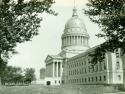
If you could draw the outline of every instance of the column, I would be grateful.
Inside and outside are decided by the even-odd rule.
[[[74,39],[72,35],[72,45],[74,45],[74,41],[73,43]]]
[[[56,74],[58,78],[58,63],[57,61],[56,73]]]
[[[55,72],[54,74],[55,70],[55,62],[53,62],[53,77],[55,77]]]
[[[60,62],[60,76],[62,76],[62,62]]]
[[[65,38],[63,36],[63,48],[65,45]]]
[[[82,44],[80,45],[83,45],[83,37],[82,35],[81,40]]]
[[[55,77],[57,77],[57,62],[55,62],[55,69],[54,74],[55,72]]]
[[[64,47],[64,38],[62,38],[62,47]]]
[[[73,42],[75,46],[75,36],[73,36],[74,40]]]
[[[68,45],[70,44],[70,40],[68,35],[67,37]]]
[[[71,45],[73,45],[73,36],[71,36]]]
[[[64,46],[66,46],[66,37],[64,37]]]
[[[70,39],[70,43],[69,43],[71,46],[71,36],[69,37]]]
[[[85,45],[85,38],[83,36],[83,45]]]
[[[60,62],[58,62],[58,77],[60,77]]]
[[[82,45],[82,37],[81,35],[80,40],[81,41],[80,45]]]
[[[78,37],[77,35],[77,46],[79,44]]]
[[[75,45],[77,45],[77,36],[75,36]]]

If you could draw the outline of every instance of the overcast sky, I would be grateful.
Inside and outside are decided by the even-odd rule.
[[[41,15],[43,15],[43,20],[41,23],[41,29],[40,27],[39,32],[40,33],[38,36],[34,37],[32,41],[30,42],[26,42],[18,45],[16,48],[19,53],[19,54],[13,56],[9,61],[9,65],[18,66],[23,68],[30,67],[35,68],[36,70],[37,77],[39,77],[39,69],[45,67],[45,63],[44,61],[46,57],[48,54],[53,55],[54,55],[58,54],[61,50],[61,36],[63,32],[65,24],[70,17],[71,19],[72,14],[72,10],[74,5],[74,0],[56,0],[56,2],[52,8],[57,12],[60,14],[57,16],[50,15],[45,13]],[[95,36],[99,31],[99,30],[98,26],[90,21],[89,22],[89,18],[85,15],[84,14],[82,9],[86,8],[85,3],[88,1],[86,0],[76,0],[76,4],[78,11],[79,17],[83,19],[87,29],[87,31],[90,36],[89,44],[90,46],[91,47],[95,46],[103,42],[103,40],[96,37]]]

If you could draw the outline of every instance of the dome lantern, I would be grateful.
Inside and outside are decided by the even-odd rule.
[[[73,9],[73,13],[72,17],[77,16],[78,16],[77,11],[77,9],[75,8]]]

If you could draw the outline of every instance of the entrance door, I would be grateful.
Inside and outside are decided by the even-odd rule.
[[[51,85],[51,82],[49,81],[47,81],[47,85]]]

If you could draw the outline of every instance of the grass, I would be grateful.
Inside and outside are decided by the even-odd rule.
[[[88,86],[79,86],[81,87],[77,86],[76,87],[66,86],[51,86],[35,85],[31,85],[29,86],[15,86],[1,87],[0,92],[0,94],[102,94],[106,91],[107,92],[115,92],[110,90],[112,89],[110,88],[105,89],[107,88],[104,89],[100,89],[103,87],[97,86],[92,86],[94,87]]]

